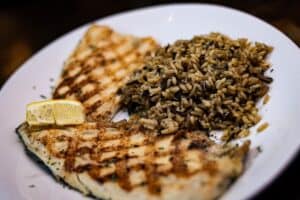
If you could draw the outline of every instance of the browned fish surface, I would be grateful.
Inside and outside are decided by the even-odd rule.
[[[136,69],[142,67],[145,57],[153,52],[159,45],[150,37],[140,38],[129,35],[122,35],[105,26],[93,25],[88,30],[73,53],[66,62],[61,78],[53,94],[53,99],[73,99],[81,101],[85,107],[87,112],[87,116],[89,120],[96,120],[100,118],[110,119],[119,108],[118,104],[120,99],[116,92],[128,79],[130,74]]]
[[[124,124],[118,125],[106,125],[98,123],[87,123],[82,125],[59,128],[53,127],[34,129],[24,124],[17,130],[28,150],[32,152],[48,166],[55,176],[61,178],[68,184],[86,194],[107,199],[188,199],[214,199],[223,193],[233,180],[241,174],[243,169],[243,161],[248,150],[249,142],[239,147],[235,147],[228,145],[219,145],[214,143],[205,134],[192,132],[173,135],[166,135],[156,136],[150,133],[146,134],[133,125]]]

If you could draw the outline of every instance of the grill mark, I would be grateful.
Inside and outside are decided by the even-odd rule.
[[[127,76],[132,71],[129,67],[131,64],[136,63],[136,68],[140,65],[142,53],[140,56],[136,56],[131,62],[125,62],[125,58],[134,53],[138,55],[139,51],[138,47],[146,43],[150,43],[148,45],[149,52],[157,46],[154,41],[149,38],[144,38],[140,39],[138,45],[132,47],[124,53],[121,54],[117,53],[117,49],[125,45],[132,45],[132,43],[126,39],[126,38],[117,43],[113,43],[109,37],[109,43],[106,47],[102,47],[94,49],[90,55],[86,58],[80,61],[76,60],[74,61],[66,67],[62,74],[63,81],[57,86],[53,94],[53,99],[65,98],[69,96],[75,95],[75,98],[83,103],[93,96],[97,94],[101,94],[104,89],[108,88],[111,84],[104,86],[96,81],[93,81],[90,75],[92,71],[96,68],[100,66],[104,68],[103,76],[108,76],[112,77],[112,82],[116,85],[120,85],[125,81]],[[97,106],[93,106],[87,109],[87,115],[88,119],[93,120],[97,120],[109,117],[115,112],[113,112],[96,113],[92,110],[97,110],[96,108],[102,105],[97,101]],[[93,83],[96,82],[96,86],[93,91],[91,91],[85,94],[82,93],[81,88],[85,85],[89,83]],[[105,59],[101,51],[111,51],[116,54],[116,58],[112,60],[110,59]],[[81,70],[72,77],[66,77],[69,71],[79,66]],[[126,69],[125,75],[118,78],[113,75],[121,68],[120,67]],[[120,64],[118,68],[111,71],[109,67],[113,60],[117,60]],[[88,76],[85,80],[79,83],[74,83],[79,76],[84,74]],[[71,88],[63,94],[59,94],[59,89],[66,86]],[[95,61],[98,64],[89,63],[90,59],[99,59]],[[117,94],[114,92],[108,96],[114,96]],[[118,104],[117,100],[114,104]],[[101,102],[104,102],[103,98]],[[148,53],[144,53],[145,55]]]
[[[117,84],[117,82],[120,83],[124,83],[126,80],[128,76],[128,74],[130,74],[132,70],[130,70],[128,69],[125,74],[121,77],[117,78],[115,77],[114,76],[112,80],[113,84],[117,85],[121,85],[122,84]],[[104,114],[102,113],[98,113],[92,118],[94,119],[98,119],[99,117],[100,116]],[[105,69],[104,74],[105,75],[112,76],[117,72],[115,72],[112,74],[107,73]],[[102,95],[102,91],[104,91],[104,89],[101,90],[97,92],[100,96]],[[128,66],[136,62],[136,60],[134,60],[130,63],[126,65]],[[111,96],[117,95],[117,92],[114,92],[109,95]],[[103,101],[105,101],[105,97],[103,95],[102,97]],[[107,113],[108,117],[109,116],[113,113]],[[120,86],[117,87],[120,88]],[[118,90],[119,89],[115,90],[118,91]],[[111,82],[110,84],[112,84]],[[117,102],[119,102],[118,100]],[[115,104],[117,104],[116,102]],[[138,64],[137,65],[138,67]]]
[[[142,142],[138,144],[130,144],[129,140],[131,136],[135,135],[139,135],[139,133],[138,132],[130,131],[126,132],[117,130],[120,134],[114,135],[105,135],[105,128],[101,127],[91,126],[93,127],[81,127],[92,130],[95,128],[99,128],[101,130],[98,130],[97,136],[92,139],[88,139],[80,138],[79,142],[80,141],[84,141],[82,142],[89,141],[99,141],[97,145],[98,145],[98,149],[102,152],[113,152],[113,151],[117,153],[123,151],[135,148],[147,147],[148,144],[152,144],[153,141],[148,137],[144,137]],[[53,154],[54,152],[51,145],[56,141],[60,139],[56,138],[50,138],[46,137],[48,138],[43,139],[44,143]],[[114,140],[118,140],[120,141],[118,145],[116,146],[112,146],[104,147],[103,144]],[[156,152],[156,155],[164,155],[169,151],[165,151],[163,152]],[[68,139],[63,139],[70,141],[72,138],[64,135],[60,136]],[[161,139],[168,136],[160,136]],[[82,131],[79,131],[79,134],[85,130],[84,128]],[[77,152],[80,151],[80,147],[77,151]]]
[[[63,86],[68,86],[70,82],[74,81],[80,75],[89,73],[94,69],[97,67],[99,67],[98,65],[94,66],[90,66],[84,65],[84,61],[82,61],[78,64],[81,65],[81,71],[75,75],[71,77],[64,77],[63,75],[64,80],[57,86],[57,89],[61,88]],[[120,63],[127,66],[141,59],[138,56],[136,59],[129,63],[123,62],[121,62],[125,59],[123,58],[134,52],[138,53],[138,51],[137,50],[133,48],[125,53],[126,54],[118,55],[117,54],[117,58]],[[126,40],[121,42],[117,44],[111,44],[110,48],[101,48],[102,51],[113,50],[115,50],[114,52],[116,52],[116,49],[123,44],[127,42]],[[105,64],[106,62],[111,64],[112,62],[111,60],[107,60],[103,59],[101,65],[106,65],[102,67],[106,69],[105,71],[111,71],[106,67],[110,65],[109,64]],[[94,58],[94,56],[100,56],[103,58],[103,55],[98,53],[96,54],[91,54],[87,59],[88,61],[88,58]],[[68,72],[68,70],[71,70],[75,67],[68,67],[64,70],[63,74],[69,73]],[[106,73],[106,75],[110,75],[110,73]],[[74,66],[77,67],[79,66]]]
[[[108,44],[107,47],[101,48],[100,50],[100,48],[94,51],[95,53],[90,56],[92,59],[94,56],[98,56],[100,54],[103,59],[101,64],[99,65],[103,65],[104,71],[104,77],[105,75],[109,75],[110,74],[106,73],[108,70],[108,66],[114,62],[112,61],[116,59],[111,60],[113,59],[108,59],[106,60],[101,52],[101,51],[103,52],[108,51],[112,50],[111,51],[115,52],[114,50],[123,44],[122,41],[119,43],[114,43],[110,40],[109,46]],[[94,69],[98,67],[99,66],[95,66],[88,72],[90,72]]]
[[[141,144],[143,145],[127,145],[124,147],[123,148],[121,144],[115,147],[109,147],[101,149],[101,151],[106,152],[113,152],[111,151],[118,152],[124,150],[136,148],[146,147],[147,145],[151,145],[151,142],[150,141],[146,141],[148,142]]]
[[[150,143],[148,147],[147,152],[149,152],[149,156],[148,159],[145,160],[145,174],[148,186],[148,191],[153,194],[159,194],[161,191],[161,187],[159,179],[159,175],[157,172],[157,166],[152,163],[156,156],[154,150],[155,141],[155,137],[150,135],[148,135]]]
[[[141,186],[145,184],[148,184],[148,188],[151,193],[156,194],[158,194],[162,191],[160,190],[161,186],[159,180],[160,176],[169,176],[170,174],[174,174],[177,176],[179,175],[174,173],[173,168],[157,171],[157,165],[156,165],[152,163],[148,165],[144,163],[138,163],[134,165],[132,165],[125,170],[128,174],[132,171],[144,170],[144,172],[146,175],[146,179],[143,183],[135,185],[134,185],[129,189],[127,188],[126,190],[131,190],[137,187]],[[210,176],[214,176],[219,172],[218,169],[217,165],[214,160],[201,160],[205,162],[205,163],[202,168],[197,169],[192,172],[188,172],[182,177],[189,177],[194,175],[200,172],[207,172]],[[104,163],[97,165],[98,174],[96,177],[92,177],[97,180],[101,180],[101,182],[104,182],[111,179],[112,176],[118,180],[119,178],[116,173],[116,171],[113,171],[103,176],[100,175],[101,170],[110,164],[115,162],[116,164],[114,165],[118,165],[118,163],[120,163],[125,162],[122,160],[118,160],[120,161],[115,161]],[[92,165],[87,164],[89,165],[83,166],[78,166],[78,169],[74,169],[74,171],[79,171],[83,169],[89,170],[93,167],[96,167]]]
[[[156,166],[154,165],[147,165],[146,164],[145,169],[146,178],[148,186],[148,191],[153,194],[157,194],[156,195],[160,194],[161,190],[161,185],[159,179],[159,175],[156,170]]]
[[[92,105],[86,108],[86,115],[88,116],[92,114],[95,110],[103,104],[102,100],[99,100],[97,101]]]
[[[68,76],[69,72],[70,71],[74,69],[74,68],[79,67],[80,69],[80,71],[76,74],[74,75],[77,75],[82,70],[81,65],[81,63],[77,61],[73,61],[75,62],[72,62],[67,65],[63,68],[63,71],[61,75],[62,78],[67,78],[69,75]]]
[[[79,73],[78,76],[74,77],[74,79],[72,79],[72,82],[70,88],[67,92],[60,96],[65,97],[69,95],[75,94],[78,100],[80,98],[81,90],[81,88],[87,84],[92,83],[98,84],[97,83],[97,82],[90,77],[88,73],[89,73],[88,70],[94,70],[92,69],[87,69],[87,72]],[[76,79],[83,74],[85,74],[87,77],[83,80],[78,83],[75,84]],[[64,85],[62,86],[66,86],[68,85]],[[59,91],[59,88],[58,89]]]
[[[74,152],[76,151],[77,143],[74,139],[73,140],[69,140],[69,142],[68,149],[66,153],[66,158],[64,159],[66,159],[64,163],[64,168],[65,166],[66,171],[71,172],[74,170],[75,162],[75,156]]]
[[[105,182],[101,179],[99,166],[91,166],[89,170],[87,171],[90,177],[91,177],[96,180],[97,180],[101,183]]]
[[[86,101],[93,96],[97,94],[98,94],[99,88],[97,84],[93,86],[95,87],[95,89],[89,92],[88,92],[85,94],[77,97],[80,102],[84,102]]]
[[[96,148],[90,149],[91,148],[84,149],[80,148],[74,152],[73,153],[73,154],[78,155],[89,152],[91,156],[91,158],[97,162],[106,163],[113,163],[124,160],[132,158],[134,158],[149,159],[152,163],[153,159],[153,153],[156,158],[159,157],[169,156],[172,151],[172,145],[169,150],[170,151],[158,152],[154,152],[154,149],[149,150],[149,148],[147,152],[147,149],[149,142],[144,142],[139,145],[126,145],[124,144],[119,146],[115,148],[107,149],[103,148],[103,141],[102,141],[97,144],[98,148],[94,149]],[[146,148],[146,150],[143,156],[131,155],[129,155],[129,150],[135,148]],[[113,153],[112,157],[103,158],[99,157],[104,153],[109,153],[109,152]],[[124,143],[128,143],[128,138],[123,138],[125,139],[121,142]]]
[[[100,160],[102,153],[99,149],[99,148],[96,147],[100,146],[101,148],[101,143],[98,143],[95,148],[94,147],[91,151],[90,158],[95,161],[96,161]],[[100,138],[99,135],[98,138]]]
[[[128,151],[130,149],[121,149],[122,153],[116,151],[116,155],[109,159],[101,161],[97,161],[103,152],[101,149],[104,141],[101,140],[104,135],[106,130],[103,124],[98,126],[96,123],[89,126],[78,126],[79,134],[89,128],[100,128],[97,138],[90,140],[93,141],[100,141],[96,146],[100,147],[98,149],[94,148],[78,147],[78,145],[82,139],[73,138],[63,135],[55,137],[55,130],[53,130],[53,137],[47,137],[41,140],[46,144],[47,149],[51,152],[51,145],[47,146],[53,141],[63,141],[68,140],[69,144],[70,144],[64,158],[65,158],[65,169],[69,172],[82,172],[86,171],[93,178],[101,182],[110,181],[117,181],[121,188],[127,191],[130,191],[135,188],[146,185],[147,183],[149,192],[156,195],[161,192],[161,184],[159,180],[161,176],[167,176],[171,174],[181,177],[188,177],[201,171],[205,171],[211,176],[215,176],[219,171],[218,166],[215,160],[208,159],[202,154],[200,159],[203,163],[202,167],[191,172],[188,171],[184,159],[185,158],[184,154],[189,149],[182,148],[181,141],[186,139],[190,139],[190,145],[204,136],[193,136],[190,134],[179,133],[173,138],[169,151],[159,152],[154,150],[155,142],[167,136],[157,136],[147,135],[147,140],[149,143],[144,142],[139,145],[139,147],[146,145],[146,151],[144,156],[129,156]],[[145,174],[146,180],[142,183],[133,185],[131,184],[129,175],[132,170],[142,170]],[[90,154],[91,159],[100,163],[96,164],[88,164],[75,167],[75,157],[86,153]],[[158,171],[158,166],[165,166],[170,165],[170,163],[157,165],[154,160],[161,157],[171,155],[172,156],[171,163],[171,167]],[[137,133],[134,131],[132,132],[125,132],[123,136],[121,134],[117,136],[122,139],[121,146],[129,146],[129,136]],[[111,165],[115,166],[112,171],[105,175],[101,175],[101,171]],[[129,159],[137,159],[141,162],[128,166]],[[196,149],[203,153],[203,149],[196,148]],[[93,158],[93,154],[98,156]]]
[[[128,156],[127,155],[129,154],[128,149],[125,149],[124,152],[125,156],[124,160],[122,160],[116,164],[116,174],[118,178],[118,183],[120,187],[128,191],[130,191],[132,188],[129,178],[129,174],[128,171],[129,171],[127,167]],[[124,146],[128,145],[129,143],[129,137],[125,137],[121,142],[121,145]]]
[[[133,189],[133,187],[130,182],[129,177],[129,171],[133,170],[144,169],[148,186],[149,192],[155,194],[159,194],[161,190],[161,186],[159,182],[159,177],[160,173],[157,172],[157,166],[152,163],[156,155],[153,149],[153,146],[155,142],[155,138],[152,136],[151,141],[152,146],[148,146],[148,150],[149,154],[147,158],[145,163],[142,164],[138,164],[134,166],[127,167],[128,163],[128,150],[125,150],[124,154],[122,159],[116,159],[115,157],[105,162],[102,162],[105,167],[105,164],[115,163],[116,168],[115,171],[108,174],[104,176],[101,176],[101,166],[94,167],[90,167],[89,174],[95,179],[101,181],[99,182],[104,182],[108,180],[115,179],[121,187],[125,190],[129,191]],[[128,140],[123,140],[124,144],[128,142]],[[86,167],[80,166],[79,170]],[[137,187],[143,184],[139,184],[134,186]]]
[[[152,145],[152,141],[148,139],[145,139],[142,143],[138,144],[128,145],[130,144],[122,145],[122,141],[118,146],[112,147],[106,147],[98,148],[102,151],[100,152],[112,152],[121,153],[122,151],[131,149],[136,148],[145,148],[149,146],[147,145]],[[173,152],[173,146],[170,146],[168,151],[159,152],[155,152],[155,156],[164,156],[169,154],[172,150]],[[148,155],[150,151],[146,149],[145,155]],[[111,141],[109,140],[101,140],[104,141]],[[151,150],[154,151],[154,148]],[[102,141],[101,144],[103,144]]]
[[[74,61],[77,63],[73,65],[73,63],[69,64],[63,71],[62,76],[63,79],[61,83],[57,86],[55,91],[54,94],[57,94],[59,89],[64,86],[72,85],[73,83],[80,75],[89,73],[97,67],[99,66],[97,65],[93,66],[89,65],[87,65],[83,62],[85,62],[84,60],[82,61]],[[68,72],[74,68],[79,66],[80,67],[80,71],[76,74],[73,76],[71,76],[67,77]],[[103,59],[102,55],[97,55],[101,60],[99,61],[99,65],[103,64],[106,62]],[[92,55],[91,55],[87,57],[87,61],[90,58],[96,58]]]
[[[69,95],[75,94],[76,98],[76,99],[80,100],[81,98],[85,96],[86,95],[82,95],[82,93],[81,88],[88,84],[97,84],[94,80],[89,77],[87,77],[87,78],[80,82],[72,86],[70,90],[65,94],[65,97]],[[84,99],[83,98],[81,102],[83,102],[86,100]]]
[[[101,141],[105,141],[116,140],[122,138],[124,136],[125,138],[126,134],[121,132],[120,134],[116,135],[110,135],[108,136],[104,134],[102,136]]]
[[[211,176],[215,176],[218,172],[218,167],[216,162],[211,160],[206,160],[208,161],[205,161],[201,169],[201,171],[205,171],[206,172]]]
[[[153,175],[157,175],[157,179],[161,176],[167,176],[171,174],[179,175],[175,174],[172,168],[163,170],[157,171],[157,165],[151,162],[148,166],[147,164],[142,162],[143,163],[138,163],[129,167],[127,165],[127,167],[126,171],[129,175],[130,171],[137,170],[145,170],[145,173],[148,173],[151,180],[146,179],[147,183],[151,182],[153,177]],[[201,171],[205,171],[209,173],[212,176],[218,172],[218,170],[217,165],[213,162],[215,161],[209,161],[201,160],[205,162],[205,163],[202,168],[200,168],[192,172],[186,172],[186,174],[184,174],[184,177],[188,177],[193,175]],[[113,163],[114,165],[118,165],[120,163],[125,163],[127,158],[125,159],[112,159],[109,161],[102,162],[97,165],[99,171],[104,168]],[[78,167],[73,169],[74,171],[78,171],[85,168],[90,170],[93,165],[87,164],[87,165],[78,166]],[[114,171],[104,176],[100,176],[100,172],[96,179],[100,179],[104,180],[108,179],[111,175],[117,173]],[[129,157],[132,158],[141,158],[139,157]],[[163,164],[162,164],[159,166],[167,166]]]
[[[55,90],[53,94],[53,98],[56,99],[63,98],[65,97],[65,93],[63,94],[59,94],[59,91],[62,87],[70,85],[73,83],[74,79],[75,78],[79,77],[79,74],[81,73],[79,73],[73,77],[64,78],[62,81],[62,82],[59,83]]]
[[[82,86],[82,82],[86,80],[88,79],[86,79],[84,80],[79,83],[75,84],[74,83],[77,78],[82,75],[90,72],[88,71],[93,69],[89,68],[83,70],[81,67],[81,72],[80,72],[75,75],[71,77],[65,77],[59,84],[56,88],[53,94],[53,98],[55,99],[62,98],[66,97],[66,96],[74,93],[74,89],[75,90],[80,86]],[[67,92],[63,94],[59,94],[59,90],[65,86],[71,87]]]
[[[136,58],[130,62],[128,62],[128,63],[124,61],[126,57],[132,53],[136,52],[136,50],[134,49],[132,49],[126,52],[126,53],[121,55],[117,55],[117,58],[116,58],[120,64],[118,68],[114,69],[114,71],[112,71],[108,68],[106,67],[103,72],[104,76],[107,76],[112,77],[112,81],[115,82],[122,82],[126,76],[127,75],[129,74],[131,70],[128,69],[129,64],[130,65],[134,63],[139,63],[141,59],[137,57],[138,58]],[[127,69],[126,71],[126,75],[123,76],[125,77],[118,78],[114,77],[114,75],[120,68]],[[109,63],[112,64],[112,62]]]
[[[172,171],[178,176],[184,176],[186,175],[188,171],[187,170],[187,166],[184,161],[184,153],[183,149],[181,149],[180,145],[181,141],[180,139],[184,137],[183,133],[177,133],[174,138],[173,137],[172,143],[175,147],[173,151],[171,153],[171,160],[170,160],[173,166]]]
[[[86,79],[85,79],[80,82],[76,84],[71,86],[69,90],[65,93],[63,97],[65,98],[72,95],[73,93],[75,96],[77,100],[79,96],[80,98],[81,92],[81,87],[82,87],[87,84],[89,83],[89,81],[87,77]]]
[[[98,146],[98,150],[104,153],[109,152],[116,152],[117,154],[126,155],[128,155],[128,151],[129,149],[138,148],[146,148],[149,144],[152,145],[153,141],[148,137],[144,137],[142,142],[138,144],[130,144],[130,137],[134,135],[139,135],[139,133],[132,131],[133,132],[129,132],[117,131],[121,134],[113,135],[105,135],[105,128],[101,127],[100,126],[98,131],[97,136],[92,139],[88,139],[80,138],[79,141],[87,142],[89,141],[93,142],[94,141],[99,141],[97,145]],[[53,143],[58,140],[62,140],[54,137],[48,138],[43,139],[44,143],[51,152],[51,153],[55,153],[52,147]],[[118,140],[120,141],[118,145],[105,147],[103,145],[108,142],[114,140]],[[170,151],[165,151],[163,152],[156,152],[155,155],[163,155],[161,156],[167,155]],[[71,141],[73,139],[64,135],[63,135],[59,137],[61,138],[65,138],[66,139],[62,139],[65,140]],[[90,127],[81,127],[84,128],[88,129],[92,130],[97,127],[94,126]],[[76,153],[81,152],[82,148],[81,147],[74,151],[74,153]],[[168,136],[161,136],[158,138],[162,139]],[[79,135],[80,134],[86,129],[81,130],[83,131],[79,131]],[[123,151],[127,152],[124,154]],[[146,154],[147,156],[147,150],[146,152],[145,156]],[[171,151],[171,147],[169,147]]]
[[[79,156],[85,154],[91,154],[92,152],[92,148],[86,147],[80,147],[80,149],[79,147],[77,151],[76,149],[76,155]]]
[[[86,65],[82,66],[85,67],[81,69],[81,73],[79,74],[83,75],[81,74],[85,74],[87,75],[91,72],[96,68],[100,66],[105,64],[105,60],[101,60],[100,62],[99,60],[99,64],[94,66],[90,65]]]
[[[126,54],[121,54],[121,55],[117,53],[117,60],[119,61],[121,65],[120,66],[124,68],[126,65],[126,69],[131,63],[136,62],[140,59],[137,58],[132,61],[133,62],[126,63],[125,58],[126,57],[137,50],[133,49],[135,48],[132,48],[128,51],[124,53]],[[116,71],[112,71],[108,69],[108,75],[112,74],[113,75],[114,75]]]

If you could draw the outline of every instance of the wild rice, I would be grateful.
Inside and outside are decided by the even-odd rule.
[[[241,39],[233,40],[219,33],[210,33],[212,34],[201,36],[196,36],[191,40],[178,40],[174,44],[158,49],[155,56],[149,59],[141,70],[136,71],[126,85],[120,91],[123,105],[128,108],[129,114],[133,113],[141,117],[140,123],[146,128],[159,130],[163,134],[167,134],[175,132],[178,130],[202,130],[206,131],[215,130],[224,130],[227,134],[227,140],[243,135],[247,135],[249,131],[243,131],[257,123],[261,119],[256,108],[256,102],[267,93],[269,89],[268,84],[272,82],[272,78],[263,75],[270,66],[266,59],[267,55],[271,52],[272,48],[262,43],[251,43],[246,39]]]
[[[266,94],[263,99],[263,105],[267,104],[269,101],[270,100],[270,96],[267,94]]]
[[[257,128],[257,132],[259,133],[263,131],[268,128],[269,124],[266,122],[262,124]]]

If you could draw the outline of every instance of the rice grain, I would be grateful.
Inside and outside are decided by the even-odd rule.
[[[270,77],[266,77],[264,73],[268,70],[270,66],[266,59],[273,48],[262,43],[252,43],[245,39],[241,39],[233,40],[219,33],[212,33],[207,35],[196,36],[190,40],[178,40],[174,44],[159,48],[154,56],[148,60],[143,68],[134,72],[134,73],[128,82],[120,91],[123,106],[127,107],[130,114],[135,114],[142,118],[140,121],[145,128],[152,129],[156,129],[163,134],[168,134],[173,133],[179,130],[199,130],[208,132],[212,130],[220,130],[225,131],[227,140],[242,136],[249,135],[247,129],[259,122],[261,118],[258,113],[256,105],[257,101],[267,94],[269,88],[268,84],[274,80]],[[264,102],[268,101],[265,96]]]

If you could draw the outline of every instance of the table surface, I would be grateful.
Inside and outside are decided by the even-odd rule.
[[[83,24],[108,15],[122,11],[151,5],[172,2],[167,0],[154,1],[154,0],[126,0],[105,1],[105,3],[95,0],[86,1],[82,0],[52,1],[48,0],[40,1],[29,1],[19,2],[13,0],[9,1],[0,1],[0,8],[0,88],[5,81],[19,66],[33,54],[51,41],[69,31]],[[268,22],[282,31],[289,37],[300,47],[300,1],[294,0],[235,0],[227,1],[215,0],[213,1],[198,1],[196,2],[212,3],[224,5],[248,12]],[[300,199],[300,193],[297,182],[300,177],[300,153],[297,157],[288,167],[272,184],[253,199]]]

